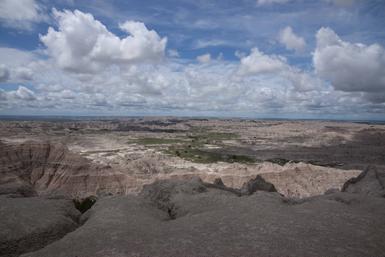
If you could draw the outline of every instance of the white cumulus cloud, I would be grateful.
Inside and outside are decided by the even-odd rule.
[[[348,92],[385,92],[385,51],[383,47],[377,44],[367,45],[356,43],[352,43],[344,41],[330,28],[322,28],[316,33],[317,44],[313,58],[314,66],[317,73],[323,78],[329,80],[335,89]]]
[[[240,64],[237,73],[237,75],[242,77],[247,76],[266,76],[274,78],[278,80],[285,85],[290,85],[299,92],[311,91],[321,89],[323,82],[313,74],[309,72],[304,71],[287,63],[287,60],[283,56],[277,55],[268,55],[260,51],[256,48],[253,48],[248,56],[241,57]]]
[[[252,48],[250,55],[244,57],[240,59],[240,66],[238,72],[239,75],[249,75],[265,73],[270,73],[279,72],[286,68],[286,60],[282,56],[274,55],[267,55],[260,51],[256,48]]]
[[[279,32],[279,42],[285,46],[288,50],[294,50],[298,52],[303,51],[306,45],[306,44],[305,40],[301,37],[295,34],[290,26],[287,26]]]
[[[0,0],[0,22],[4,24],[5,26],[14,28],[19,29],[31,29],[33,23],[39,22],[45,20],[46,18],[42,11],[42,9],[35,0]]]
[[[121,30],[127,32],[128,36],[121,38],[110,32],[103,24],[96,20],[91,14],[82,12],[78,10],[72,11],[60,11],[54,10],[53,14],[58,23],[58,31],[50,27],[47,34],[40,37],[41,40],[47,48],[49,55],[57,62],[58,66],[64,69],[75,72],[94,72],[113,64],[128,64],[159,61],[164,55],[167,41],[167,38],[161,38],[154,30],[148,30],[143,23],[134,21],[127,21],[119,25]]]
[[[17,100],[32,101],[36,99],[35,93],[29,89],[23,86],[19,86],[17,90],[6,92],[8,96],[9,97]]]
[[[0,113],[11,113],[16,111],[20,113],[71,113],[103,115],[118,114],[124,115],[135,114],[161,114],[206,115],[210,114],[243,115],[292,113],[307,114],[343,114],[358,110],[362,112],[383,112],[385,95],[384,91],[367,93],[336,90],[330,77],[326,77],[326,81],[319,78],[319,70],[304,70],[290,64],[283,56],[264,53],[256,48],[252,49],[249,54],[237,53],[240,61],[226,60],[208,54],[201,56],[201,62],[188,62],[184,59],[177,58],[175,53],[168,53],[169,59],[156,65],[141,65],[145,63],[152,63],[159,57],[134,60],[126,60],[115,56],[115,51],[110,48],[95,50],[99,37],[112,38],[116,37],[90,15],[80,13],[83,18],[78,19],[75,12],[69,12],[70,22],[64,25],[60,24],[54,32],[63,48],[56,49],[58,54],[63,49],[63,64],[53,55],[48,59],[38,53],[0,47],[0,63],[9,70],[9,78],[7,82],[16,83],[21,86],[14,90],[0,90]],[[340,45],[345,52],[346,44],[365,49],[370,46],[357,45],[344,42],[334,33],[327,33],[318,39],[316,52]],[[149,30],[139,23],[122,23],[122,29],[131,31],[129,36],[135,35],[152,42],[153,37],[148,35]],[[92,73],[78,73],[83,70],[90,71],[99,71]],[[73,65],[72,72],[68,72],[68,64]],[[97,35],[96,39],[86,33],[90,32]],[[87,20],[90,27],[82,28]],[[118,38],[119,46],[123,46],[122,39]],[[335,65],[329,58],[329,65]],[[90,70],[84,69],[96,65]],[[47,46],[48,51],[53,50]]]

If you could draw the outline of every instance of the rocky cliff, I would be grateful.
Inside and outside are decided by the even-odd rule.
[[[0,192],[10,190],[14,188],[15,193],[23,193],[27,187],[31,190],[30,194],[49,195],[61,195],[75,197],[106,192],[116,194],[122,193],[123,187],[120,183],[126,178],[116,171],[107,166],[103,166],[92,164],[89,160],[69,151],[65,145],[59,143],[28,141],[20,144],[1,144],[0,159]]]

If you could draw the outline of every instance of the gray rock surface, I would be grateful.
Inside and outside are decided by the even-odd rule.
[[[377,196],[381,196],[385,197],[385,170],[380,170],[373,166],[369,166],[357,177],[348,180],[343,186],[341,191],[346,192],[363,194]]]
[[[37,197],[19,198],[13,198],[0,195],[0,257],[17,256],[22,253],[36,250],[43,247],[52,242],[59,239],[67,233],[74,230],[78,227],[77,220],[81,214],[75,209],[71,200],[47,199]]]
[[[141,196],[115,196],[101,199],[81,217],[88,220],[81,227],[57,241],[40,250],[23,255],[23,257],[67,257],[71,256],[88,257],[159,256],[322,256],[385,256],[385,202],[383,198],[368,195],[340,192],[306,199],[296,202],[288,201],[277,193],[258,191],[250,195],[240,197],[229,191],[206,187],[199,179],[187,181],[158,181],[144,188]]]
[[[0,195],[11,195],[14,197],[26,197],[37,196],[37,193],[31,185],[27,183],[17,179],[13,180],[11,180],[4,182],[0,183]]]

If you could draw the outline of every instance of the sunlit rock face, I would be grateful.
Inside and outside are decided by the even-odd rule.
[[[241,188],[243,184],[253,179],[258,175],[270,182],[273,183],[279,193],[286,196],[299,198],[313,196],[322,194],[329,189],[336,189],[340,190],[345,181],[360,174],[360,170],[343,170],[327,167],[318,166],[310,164],[300,163],[289,163],[283,166],[266,162],[261,164],[248,166],[246,170],[243,165],[237,164],[233,164],[223,169],[219,169],[214,172],[207,170],[195,170],[187,173],[177,172],[162,176],[162,178],[176,178],[180,177],[189,178],[198,175],[203,181],[213,183],[216,178],[220,178],[226,186],[234,188]]]

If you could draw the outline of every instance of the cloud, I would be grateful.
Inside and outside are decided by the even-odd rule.
[[[193,49],[200,49],[209,47],[224,46],[236,46],[237,44],[238,43],[227,40],[216,39],[206,40],[199,39],[193,42]]]
[[[302,71],[297,68],[291,67],[285,71],[284,76],[289,81],[290,81],[294,88],[299,92],[314,91],[321,91],[324,85],[324,82],[317,77],[310,73]]]
[[[7,96],[6,92],[2,89],[0,87],[0,109],[3,104],[2,102],[6,102],[7,98]]]
[[[381,92],[367,93],[335,90],[330,79],[320,79],[318,71],[299,68],[291,64],[289,59],[277,54],[268,54],[256,48],[245,54],[236,52],[240,61],[226,60],[207,54],[199,57],[203,62],[180,59],[172,49],[167,49],[167,55],[161,62],[157,61],[164,56],[165,46],[159,54],[152,53],[149,59],[144,52],[134,59],[126,58],[122,50],[124,37],[118,37],[90,15],[67,11],[60,14],[69,17],[59,19],[50,42],[53,46],[45,46],[49,59],[39,51],[28,52],[9,48],[0,48],[1,63],[10,71],[9,82],[22,85],[16,90],[10,91],[0,90],[0,113],[13,113],[16,109],[19,113],[82,114],[100,115],[104,114],[127,115],[131,114],[144,115],[169,114],[192,115],[248,115],[253,116],[266,113],[279,116],[286,113],[311,115],[335,113],[344,115],[355,110],[380,113],[385,110],[383,103],[385,94]],[[149,45],[159,45],[163,39],[155,32],[158,40],[148,34],[149,30],[142,23],[120,24],[121,29],[140,42],[136,47],[150,49]],[[329,47],[332,43],[341,39],[330,36],[318,41],[320,47]],[[116,43],[107,45],[110,39]],[[59,60],[62,53],[65,61]],[[97,51],[98,46],[104,46]],[[23,84],[28,79],[28,84]]]
[[[9,71],[5,66],[0,64],[0,82],[6,82],[9,78]]]
[[[128,68],[112,67],[93,74],[80,74],[68,72],[59,68],[48,60],[43,60],[37,65],[27,65],[33,70],[33,90],[22,86],[13,91],[0,91],[0,113],[12,113],[16,110],[23,113],[40,113],[61,114],[65,113],[98,115],[105,114],[125,115],[132,114],[154,115],[158,114],[205,115],[211,114],[216,115],[242,115],[294,113],[304,114],[309,113],[313,114],[329,112],[334,113],[344,113],[355,108],[367,108],[367,101],[360,96],[349,92],[334,91],[332,87],[327,87],[322,81],[318,81],[311,72],[303,71],[290,65],[280,56],[260,54],[269,61],[274,60],[281,63],[278,69],[269,69],[256,73],[241,75],[237,74],[242,62],[233,62],[218,60],[207,63],[191,62],[187,64],[182,60],[173,58],[159,65],[133,65]]]
[[[64,99],[75,99],[76,97],[75,93],[73,91],[66,89],[64,90],[59,93],[59,97],[63,98]]]
[[[79,73],[86,72],[96,72],[105,67],[112,65],[154,62],[158,61],[164,56],[167,40],[167,38],[161,38],[154,30],[148,30],[143,23],[134,21],[127,21],[119,25],[120,29],[130,35],[120,38],[109,31],[103,24],[98,21],[90,14],[75,10],[74,12],[66,10],[61,12],[54,9],[53,14],[58,23],[58,31],[50,27],[47,34],[39,37],[47,48],[47,52],[56,62],[58,66],[66,70]]]
[[[385,92],[385,51],[383,47],[377,44],[367,45],[359,43],[352,43],[344,41],[330,28],[321,28],[316,35],[317,44],[313,58],[314,67],[318,75],[325,79],[329,80],[335,89],[348,92]]]
[[[323,0],[329,3],[331,3],[337,6],[342,7],[349,7],[356,3],[358,1],[356,0]]]
[[[207,63],[211,61],[211,55],[208,53],[201,55],[196,58],[198,62],[203,63]]]
[[[0,55],[1,59],[0,62],[4,65],[6,65],[9,69],[12,68],[16,68],[24,65],[28,63],[29,63],[35,59],[35,55],[32,53],[27,51],[19,50],[14,48],[0,47]]]
[[[279,80],[286,86],[290,85],[299,92],[302,92],[318,90],[323,86],[323,82],[310,72],[303,71],[296,67],[289,65],[284,57],[279,55],[267,55],[255,48],[253,48],[248,56],[241,57],[240,64],[236,74],[241,77],[248,76],[262,76],[266,78],[272,77]]]
[[[25,100],[31,101],[36,99],[35,93],[27,88],[23,86],[19,86],[19,87],[16,92],[15,96],[20,99]]]
[[[29,101],[37,100],[34,92],[27,88],[23,86],[19,86],[17,90],[13,91],[6,92],[8,96],[8,97],[20,100]]]
[[[291,0],[257,0],[257,4],[260,5],[264,5],[277,4],[281,4],[289,2]]]
[[[35,55],[32,53],[16,49],[10,48],[4,48],[0,47],[0,55],[1,59],[0,68],[0,82],[6,82],[15,83],[32,80],[34,75],[31,67],[27,67],[34,64],[32,63],[37,60]]]
[[[43,14],[43,10],[35,0],[0,0],[0,22],[8,27],[19,29],[23,29],[27,30],[31,29],[33,24],[46,20],[46,16]]]
[[[19,67],[14,70],[13,75],[14,79],[18,81],[18,80],[29,81],[33,79],[33,73],[31,69],[29,68],[23,67]]]
[[[306,45],[306,44],[305,40],[301,37],[300,37],[295,34],[290,26],[287,26],[279,32],[279,42],[285,46],[287,50],[294,50],[298,52],[303,51]]]
[[[168,56],[171,57],[180,57],[180,56],[179,52],[175,49],[169,49],[167,52]]]
[[[243,76],[259,74],[265,73],[269,73],[280,72],[285,68],[286,64],[286,60],[282,56],[272,55],[266,55],[262,52],[256,48],[252,48],[250,55],[241,58],[240,62],[240,66],[238,72],[238,74]]]
[[[374,93],[370,92],[369,93],[365,93],[364,98],[370,101],[371,102],[380,104],[381,103],[385,103],[385,91],[383,92],[378,92]],[[385,107],[384,105],[383,107]]]

